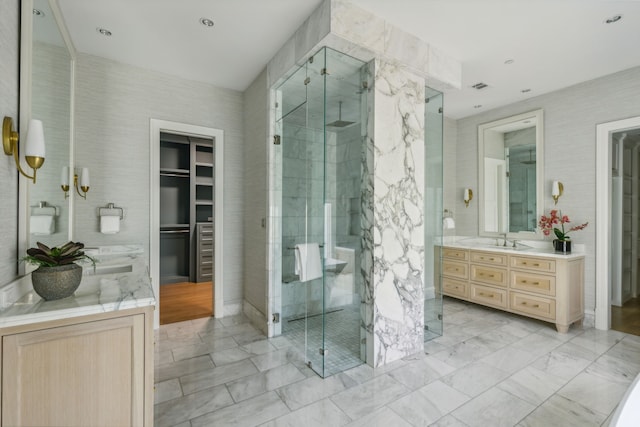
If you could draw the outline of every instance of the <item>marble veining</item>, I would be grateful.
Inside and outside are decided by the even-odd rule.
[[[424,137],[424,79],[415,76],[394,64],[381,60],[375,60],[373,171],[373,277],[374,323],[373,328],[374,366],[379,366],[419,351],[422,345],[424,316],[423,309],[424,289],[422,276],[424,251],[424,211],[415,207],[422,206],[424,200],[423,183],[416,179],[424,167],[423,151]]]

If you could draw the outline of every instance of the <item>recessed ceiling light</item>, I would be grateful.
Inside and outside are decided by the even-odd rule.
[[[609,18],[604,21],[607,24],[609,24],[617,22],[622,19],[622,15],[615,15]]]
[[[527,88],[526,89],[522,89],[521,92],[522,93],[526,93],[531,92],[531,89]]]
[[[103,28],[98,27],[96,30],[99,34],[109,37],[110,36],[112,36],[112,32],[110,30]]]
[[[483,107],[482,106],[481,104],[477,104],[472,107],[476,109]]]
[[[38,17],[45,17],[45,13],[41,10],[33,8],[33,15],[37,16]]]
[[[514,63],[515,62],[514,59],[508,59],[504,61],[505,66],[506,65],[510,65]]]
[[[203,25],[207,27],[212,27],[214,26],[214,22],[210,19],[206,18],[202,17],[204,18],[200,18],[199,22]]]

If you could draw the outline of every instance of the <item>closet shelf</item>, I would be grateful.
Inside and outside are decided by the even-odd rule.
[[[160,175],[163,176],[173,176],[180,177],[189,178],[189,170],[184,169],[162,168],[160,170]]]

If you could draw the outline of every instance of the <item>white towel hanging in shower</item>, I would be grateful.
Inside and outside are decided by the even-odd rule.
[[[305,282],[322,277],[321,261],[319,247],[318,243],[307,243],[305,244],[296,244],[295,249],[295,273],[299,275],[299,282]]]

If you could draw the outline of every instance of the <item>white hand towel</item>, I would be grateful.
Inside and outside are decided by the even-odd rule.
[[[55,217],[51,215],[32,215],[30,218],[30,233],[36,235],[52,235],[55,231]]]
[[[299,275],[299,282],[305,282],[322,277],[321,261],[319,247],[317,243],[309,243],[307,244],[297,244],[295,247],[295,273]]]
[[[119,232],[120,228],[120,217],[117,215],[101,215],[100,218],[100,232],[104,234],[115,234]]]

